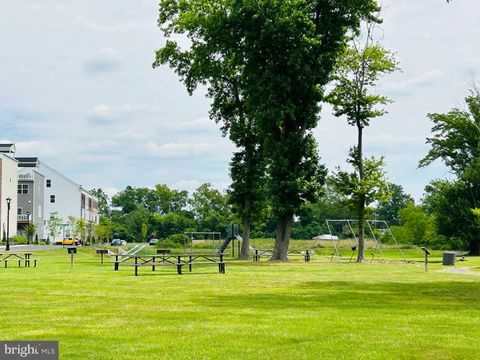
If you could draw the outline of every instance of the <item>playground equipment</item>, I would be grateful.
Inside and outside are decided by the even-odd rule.
[[[342,261],[342,257],[340,241],[350,240],[350,246],[351,253],[348,261],[352,261],[355,255],[358,251],[358,220],[350,219],[327,219],[326,222],[330,237],[328,240],[332,243],[334,250],[329,261],[331,262],[335,259],[338,261]],[[384,255],[378,239],[378,233],[388,233],[392,239],[397,249],[400,253],[404,261],[407,262],[403,252],[400,247],[394,235],[391,231],[386,221],[382,220],[365,220],[365,235],[370,237],[374,244],[374,248],[372,249],[370,261],[373,261],[376,256],[379,255],[382,261],[385,261]],[[314,247],[318,245],[318,240],[314,243]]]
[[[380,250],[381,251],[379,243],[377,240],[377,235],[375,234],[379,232],[375,232],[378,231],[382,233],[388,233],[394,242],[395,245],[397,249],[400,253],[405,263],[406,262],[407,262],[405,255],[397,241],[393,233],[389,227],[387,222],[384,220],[366,220],[366,223],[376,243],[377,243]],[[382,256],[383,258],[383,253]]]
[[[133,247],[130,250],[126,251],[121,248],[118,249],[118,254],[115,253],[109,250],[108,249],[107,256],[113,257],[117,255],[120,255],[125,256],[129,259],[128,255],[129,256],[133,256],[134,255],[146,247],[148,245],[142,244],[138,244]]]
[[[222,253],[224,252],[230,243],[232,243],[232,257],[236,256],[235,255],[235,241],[237,241],[238,254],[240,254],[240,249],[241,245],[243,242],[243,238],[239,233],[239,229],[238,224],[230,224],[228,228],[227,229],[227,234],[225,239],[222,243],[219,249],[219,252]],[[249,252],[252,252],[256,250],[250,245],[249,246]]]

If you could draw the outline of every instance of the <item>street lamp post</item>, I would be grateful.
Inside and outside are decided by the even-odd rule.
[[[7,232],[6,247],[6,251],[8,251],[10,250],[9,237],[9,220],[10,214],[11,199],[9,196],[7,199],[6,197],[7,207]]]
[[[27,211],[27,244],[30,244],[30,215],[31,215],[30,211]]]

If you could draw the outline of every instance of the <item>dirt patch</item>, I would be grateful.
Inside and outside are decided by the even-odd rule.
[[[470,275],[480,275],[480,272],[478,272],[478,267],[457,267],[453,268],[449,268],[441,270],[442,272],[459,274]]]

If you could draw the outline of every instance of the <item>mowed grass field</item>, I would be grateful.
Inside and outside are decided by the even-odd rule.
[[[140,276],[134,278],[132,267],[122,265],[116,273],[109,257],[102,266],[93,248],[80,248],[72,270],[66,249],[37,252],[38,268],[0,267],[0,331],[2,340],[59,340],[60,359],[478,359],[480,344],[480,273],[475,267],[480,265],[480,259],[470,258],[456,266],[471,268],[461,273],[445,272],[437,252],[429,272],[425,274],[422,263],[328,263],[328,257],[315,256],[312,263],[303,263],[300,256],[290,263],[255,263],[248,261],[227,264],[225,276],[220,274],[215,266],[194,267],[193,273],[176,274],[174,267],[163,267],[154,273],[149,267],[140,268]],[[409,257],[421,260],[420,251],[409,250]]]

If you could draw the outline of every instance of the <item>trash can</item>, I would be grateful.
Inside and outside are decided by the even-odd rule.
[[[451,266],[455,265],[455,253],[451,252],[444,252],[443,255],[443,260],[442,264]]]

